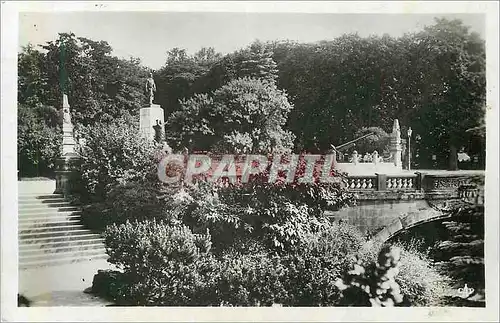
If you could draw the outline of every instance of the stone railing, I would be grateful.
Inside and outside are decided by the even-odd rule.
[[[417,190],[417,174],[392,175],[380,174],[376,174],[373,176],[368,176],[356,175],[348,176],[344,181],[346,187],[350,190],[367,190],[376,191],[399,190]]]
[[[421,199],[425,198],[438,199],[460,198],[476,204],[480,204],[484,203],[484,172],[466,173],[468,172],[454,173],[448,173],[446,170],[441,173],[436,173],[428,174],[419,172],[403,174],[388,174],[362,175],[348,175],[344,182],[348,190],[361,193],[360,199],[400,198]]]
[[[349,190],[376,190],[377,188],[377,177],[375,176],[348,176],[348,177],[344,179],[344,183]]]
[[[390,190],[415,190],[417,189],[416,185],[416,181],[417,175],[413,174],[411,175],[397,175],[399,176],[392,175],[388,176],[386,180],[386,188]]]

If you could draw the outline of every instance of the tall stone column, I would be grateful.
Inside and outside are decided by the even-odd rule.
[[[69,104],[67,95],[63,93],[63,108],[62,112],[63,116],[63,127],[62,153],[60,158],[56,160],[56,189],[53,193],[68,195],[71,191],[71,184],[70,179],[75,173],[78,167],[80,160],[79,156],[76,152],[75,147],[76,145],[74,137],[74,127],[71,120],[70,106]]]
[[[391,151],[393,159],[394,165],[398,168],[402,169],[402,156],[401,137],[400,128],[398,119],[394,119],[393,127],[391,135]]]

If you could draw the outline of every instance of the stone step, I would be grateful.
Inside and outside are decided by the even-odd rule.
[[[31,219],[35,220],[37,219],[43,218],[58,217],[56,218],[66,217],[79,216],[83,213],[79,210],[80,211],[60,211],[48,209],[43,211],[37,212],[23,213],[19,213],[19,221],[22,221],[26,219]]]
[[[61,221],[66,219],[68,220],[81,219],[81,211],[71,211],[69,212],[47,212],[39,214],[32,214],[20,216],[18,219],[19,223],[32,222],[45,222],[55,220]]]
[[[103,245],[101,248],[87,250],[83,250],[63,251],[56,253],[40,253],[25,255],[19,255],[19,262],[21,263],[25,262],[38,261],[49,260],[53,259],[62,258],[74,257],[76,258],[81,256],[83,257],[95,255],[102,255],[107,254]]]
[[[63,198],[65,197],[61,194],[49,194],[31,193],[27,193],[19,192],[18,199],[21,200],[30,200],[34,199],[35,200],[52,199],[56,198],[58,199]]]
[[[104,245],[104,238],[91,238],[86,240],[72,240],[64,241],[46,242],[42,241],[35,244],[20,244],[19,247],[20,252],[23,252],[25,250],[46,250],[50,251],[53,248],[58,248],[76,246],[81,246],[99,244]]]
[[[70,252],[77,252],[89,250],[100,250],[104,249],[104,244],[99,241],[90,241],[93,243],[83,244],[72,244],[65,246],[47,248],[33,247],[29,249],[20,249],[19,254],[20,258],[37,255],[54,254],[58,254]]]
[[[21,210],[44,209],[51,208],[70,207],[74,207],[74,205],[71,205],[69,201],[64,201],[64,202],[44,203],[40,203],[36,202],[32,203],[25,203],[21,204],[21,202],[18,206],[18,208],[21,212]]]
[[[51,243],[63,243],[73,241],[77,241],[97,239],[103,238],[99,234],[91,233],[88,230],[83,233],[75,233],[71,235],[59,236],[37,237],[28,238],[26,237],[19,240],[19,246],[28,245],[34,245],[38,244],[43,245]]]
[[[81,224],[79,217],[77,217],[73,219],[62,219],[58,220],[57,217],[55,220],[43,221],[30,221],[22,220],[24,221],[19,221],[18,229],[21,230],[33,228],[52,227],[57,227],[69,225],[74,224],[72,225],[77,225]]]
[[[90,231],[86,229],[77,229],[75,230],[66,230],[62,231],[46,232],[26,233],[27,234],[20,233],[19,236],[20,240],[22,240],[25,238],[29,239],[32,238],[45,238],[43,237],[52,238],[72,235],[85,234],[90,233]]]
[[[21,229],[20,228],[19,233],[22,237],[23,236],[34,234],[43,234],[47,233],[48,234],[52,233],[57,234],[61,232],[77,231],[81,231],[85,227],[83,225],[79,224],[66,224],[68,225],[54,226],[50,226]]]
[[[50,208],[44,207],[25,209],[19,209],[19,215],[32,215],[40,213],[61,212],[79,211],[80,209],[79,207],[73,206],[66,206],[62,207],[58,207]]]
[[[19,197],[18,202],[18,204],[22,205],[41,204],[59,203],[66,202],[71,202],[65,198],[61,197],[62,198],[23,198]]]
[[[18,221],[32,221],[48,219],[73,219],[76,217],[81,217],[81,211],[58,212],[49,211],[50,212],[46,212],[35,214],[36,213],[30,214],[20,214],[18,217]]]
[[[52,258],[53,259],[48,258],[41,260],[28,260],[24,259],[19,261],[19,269],[24,269],[45,267],[61,265],[73,263],[87,262],[92,260],[105,259],[109,258],[107,254],[103,253],[90,253],[92,254],[81,255],[76,257],[71,255],[71,254],[66,257],[60,256],[62,257]]]

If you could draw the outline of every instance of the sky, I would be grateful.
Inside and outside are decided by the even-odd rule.
[[[56,39],[59,32],[73,32],[75,36],[107,41],[113,49],[113,54],[121,58],[139,57],[144,65],[157,70],[164,64],[167,51],[175,47],[184,48],[191,54],[203,47],[214,47],[218,52],[227,53],[244,47],[256,39],[265,40],[292,40],[302,42],[313,42],[323,40],[330,40],[345,33],[357,33],[361,36],[389,34],[396,37],[408,32],[420,31],[426,25],[432,25],[435,17],[458,18],[484,37],[485,33],[484,14],[373,14],[267,13],[181,12],[97,12],[20,12],[19,17],[19,48],[28,44],[38,45]]]

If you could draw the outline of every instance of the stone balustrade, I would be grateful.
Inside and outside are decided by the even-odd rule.
[[[359,193],[357,198],[361,200],[400,199],[422,199],[426,198],[435,199],[453,199],[460,198],[476,204],[480,204],[484,203],[484,172],[466,173],[468,172],[452,172],[442,171],[429,174],[421,172],[397,174],[385,174],[377,173],[374,175],[349,175],[344,179],[344,183],[348,190]]]
[[[347,177],[344,181],[345,184],[348,189],[353,190],[376,190],[377,188],[377,177],[375,176],[354,176],[350,177]]]
[[[401,176],[393,176],[387,177],[386,182],[386,188],[388,189],[405,190],[415,190],[416,188],[415,184],[416,182],[416,175],[405,175]]]

